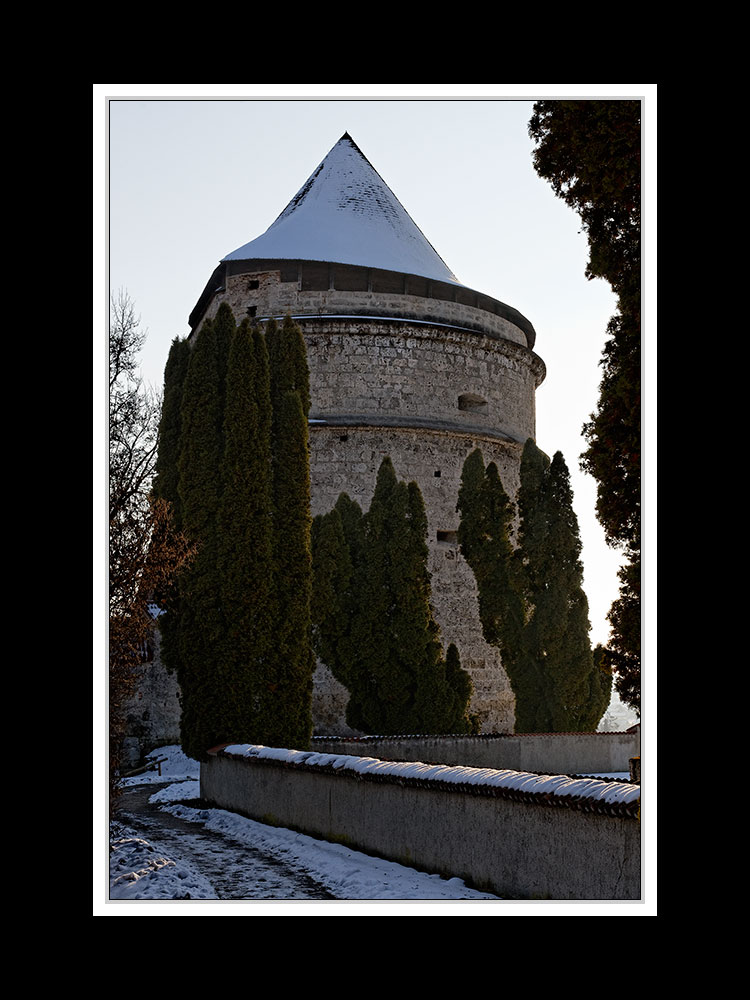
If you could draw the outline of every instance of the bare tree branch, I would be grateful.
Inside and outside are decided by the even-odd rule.
[[[191,554],[184,537],[173,530],[171,508],[167,501],[154,499],[151,494],[157,455],[161,396],[142,383],[138,356],[146,338],[127,292],[121,291],[111,298],[109,345],[109,571],[110,785],[113,808],[117,797],[120,750],[124,732],[125,706],[136,688],[144,649],[153,637],[156,625],[148,607],[153,595],[167,586]]]

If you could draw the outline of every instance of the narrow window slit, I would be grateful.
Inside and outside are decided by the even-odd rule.
[[[466,393],[458,396],[458,408],[463,411],[482,412],[486,412],[488,408],[488,403],[486,399],[474,393]]]
[[[437,540],[439,543],[452,544],[458,544],[458,534],[456,530],[437,530]]]

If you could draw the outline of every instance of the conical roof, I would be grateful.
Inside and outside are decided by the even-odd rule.
[[[257,259],[289,259],[322,261],[391,270],[459,284],[458,280],[440,257],[390,189],[346,132],[279,216],[264,234],[227,255],[222,261]]]

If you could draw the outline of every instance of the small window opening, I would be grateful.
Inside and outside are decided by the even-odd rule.
[[[458,408],[463,411],[486,412],[488,408],[487,400],[476,394],[470,393],[466,393],[458,396]]]
[[[246,311],[248,316],[252,317],[256,316],[257,308],[256,306],[249,306]]]
[[[344,442],[348,441],[348,434],[344,434],[339,436],[339,441]]]
[[[441,476],[441,470],[436,470],[434,473],[434,477],[436,478],[440,478]]]
[[[253,279],[248,282],[247,289],[248,291],[255,290],[259,289],[259,280]]]
[[[452,544],[458,544],[458,535],[457,531],[445,531],[437,530],[437,540],[439,543]]]

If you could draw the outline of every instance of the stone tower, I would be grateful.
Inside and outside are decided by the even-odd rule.
[[[479,714],[483,732],[512,732],[515,700],[496,651],[484,642],[478,617],[475,580],[458,550],[456,505],[463,461],[476,446],[497,466],[509,495],[516,493],[522,445],[535,434],[535,390],[546,374],[542,360],[533,352],[536,331],[518,311],[459,282],[348,134],[343,135],[266,233],[222,258],[189,318],[193,332],[226,300],[239,323],[247,315],[261,321],[290,314],[302,328],[307,345],[311,378],[310,447],[313,515],[330,510],[343,490],[367,510],[383,456],[390,455],[398,478],[417,481],[427,506],[433,601],[445,646],[454,641],[475,685],[471,711]],[[343,719],[347,694],[322,663],[315,673],[313,713],[316,734],[347,734]]]

